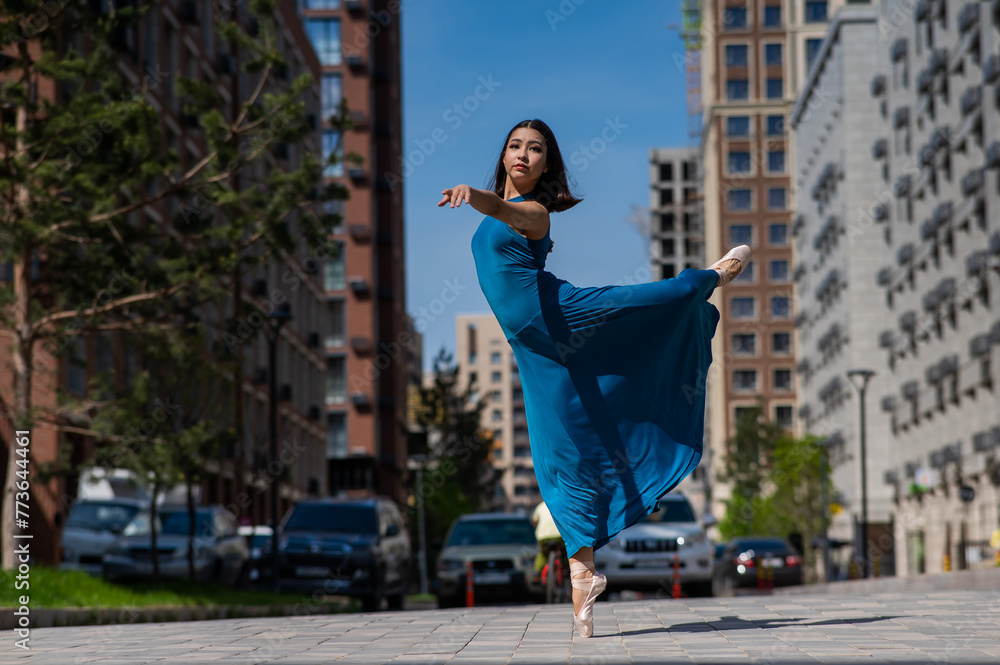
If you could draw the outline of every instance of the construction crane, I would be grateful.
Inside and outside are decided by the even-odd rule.
[[[683,63],[677,62],[678,67],[683,66],[685,76],[687,121],[689,143],[693,146],[700,144],[702,124],[701,77],[701,54],[702,0],[682,0],[681,6],[682,20],[681,25],[673,24],[667,26],[668,29],[678,31],[684,45]]]

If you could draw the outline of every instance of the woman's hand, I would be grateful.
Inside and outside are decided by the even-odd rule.
[[[471,205],[471,201],[472,189],[467,185],[462,184],[442,191],[443,199],[437,204],[439,208],[450,202],[450,208],[460,207],[463,202],[467,203]]]

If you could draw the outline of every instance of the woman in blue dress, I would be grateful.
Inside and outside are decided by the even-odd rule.
[[[439,206],[460,207],[464,202],[486,216],[471,241],[480,285],[511,346],[519,368],[524,395],[533,462],[539,488],[570,553],[575,625],[582,638],[593,635],[593,603],[606,586],[606,579],[594,569],[593,552],[656,508],[658,499],[694,470],[701,458],[704,422],[705,380],[711,360],[711,342],[720,314],[707,300],[715,288],[729,282],[750,262],[750,247],[737,247],[707,270],[684,270],[677,278],[639,285],[579,288],[543,270],[550,248],[550,213],[564,211],[580,202],[569,190],[563,160],[554,136],[546,123],[536,119],[519,122],[506,136],[491,182],[484,191],[463,184],[444,190]]]

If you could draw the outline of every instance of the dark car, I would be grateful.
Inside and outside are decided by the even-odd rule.
[[[473,570],[474,597],[476,602],[485,599],[506,599],[523,600],[531,596],[543,597],[544,589],[533,584],[534,563],[538,548],[533,526],[526,515],[500,513],[479,513],[460,516],[451,526],[437,562],[436,594],[439,608],[465,605],[467,572],[470,563]]]
[[[713,593],[717,596],[733,595],[736,590],[742,588],[758,588],[761,581],[765,587],[776,587],[803,584],[802,556],[787,540],[771,537],[746,537],[730,540],[717,561],[713,575]],[[761,570],[765,570],[761,579]]]
[[[411,546],[400,509],[393,501],[383,498],[353,500],[328,498],[301,502],[291,510],[280,525],[278,534],[279,586],[282,591],[344,595],[361,598],[364,611],[378,611],[385,597],[390,609],[402,609],[411,563]],[[269,550],[267,545],[261,555],[267,559]],[[270,575],[262,570],[262,577]]]
[[[147,512],[143,525],[137,525],[130,533],[119,538],[108,548],[103,558],[103,575],[109,579],[140,578],[153,576],[151,530],[155,526],[157,531],[156,551],[160,573],[163,577],[185,578],[189,576],[188,551],[191,525],[187,507],[175,507],[159,509],[155,525],[151,523]],[[230,512],[221,506],[207,506],[196,508],[193,540],[195,577],[199,580],[216,581],[235,586],[241,584],[249,554],[245,541],[237,532],[236,520]]]

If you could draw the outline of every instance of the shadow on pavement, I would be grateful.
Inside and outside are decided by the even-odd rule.
[[[789,626],[817,626],[847,624],[862,624],[898,618],[898,616],[884,616],[828,619],[820,621],[812,621],[801,618],[786,618],[749,620],[734,616],[724,616],[716,620],[676,624],[669,627],[631,631],[623,631],[615,635],[628,636],[664,632],[704,632],[749,629],[771,629]]]

